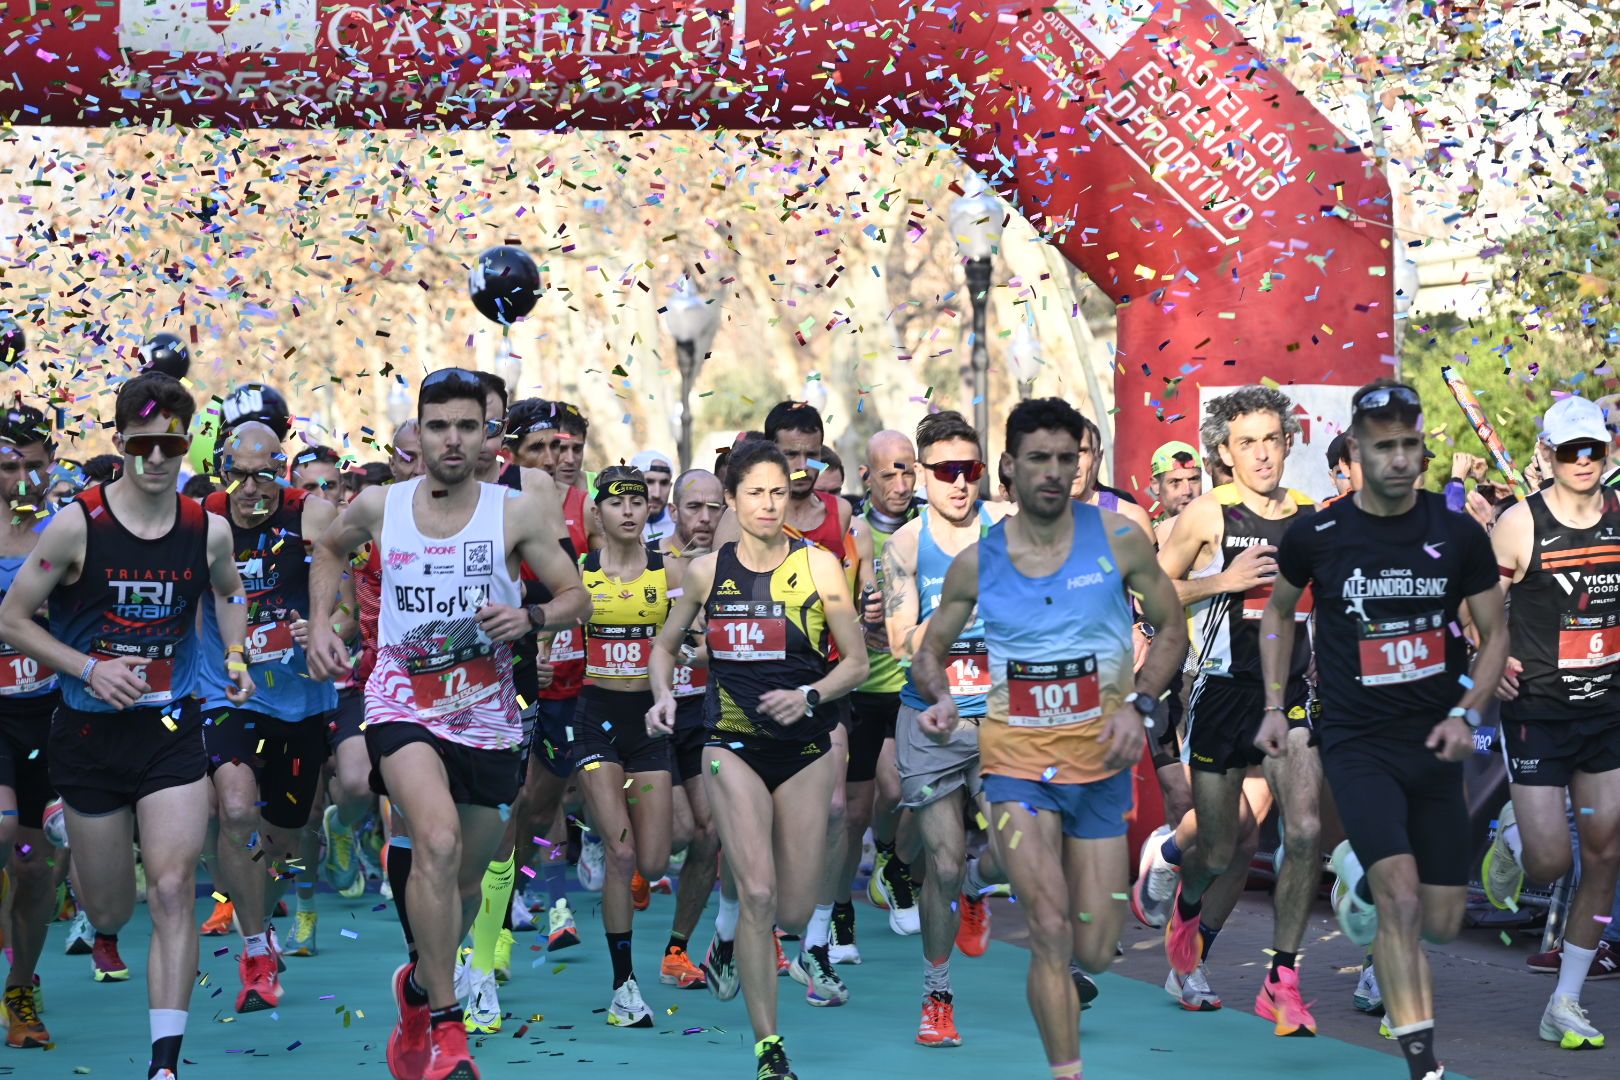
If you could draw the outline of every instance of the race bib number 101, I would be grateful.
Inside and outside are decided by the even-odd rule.
[[[1101,715],[1099,672],[1094,655],[1078,659],[1050,662],[1029,662],[1009,661],[1007,668],[1008,702],[1008,724],[1013,727],[1040,728],[1065,726],[1093,720]]]

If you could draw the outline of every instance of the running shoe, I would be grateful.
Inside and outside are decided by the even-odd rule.
[[[891,930],[897,935],[909,936],[921,933],[920,917],[916,904],[915,887],[904,864],[891,855],[880,855],[881,869],[876,869],[868,886],[869,895],[876,888],[883,902],[876,905],[888,910]]]
[[[364,873],[357,873],[351,883],[346,887],[338,890],[338,895],[346,899],[356,899],[361,897],[365,894],[367,886],[367,879]]]
[[[152,1080],[177,1080],[176,1074],[171,1070],[165,1068],[157,1071]]]
[[[1082,1011],[1089,1009],[1100,993],[1100,989],[1097,983],[1075,962],[1071,960],[1069,967],[1071,979],[1075,986],[1079,999]]]
[[[503,1016],[498,996],[498,985],[494,973],[482,971],[467,965],[469,990],[464,1016],[465,1029],[468,1033],[491,1034],[501,1031]]]
[[[393,889],[391,883],[385,876],[380,880],[378,891],[380,899],[386,902],[390,902],[394,900]]]
[[[68,929],[65,949],[66,955],[86,955],[92,953],[94,940],[94,931],[85,912],[81,910],[74,917]]]
[[[716,936],[712,939],[701,967],[709,990],[718,1000],[727,1001],[735,997],[739,989],[739,979],[734,952],[734,942],[723,941]]]
[[[289,941],[286,955],[301,957],[312,957],[317,955],[317,932],[318,912],[311,910],[296,911],[293,934]]]
[[[521,893],[514,892],[512,899],[510,918],[512,932],[529,932],[536,929],[536,925],[529,907]]]
[[[946,991],[933,991],[923,999],[922,1015],[916,1040],[918,1044],[928,1047],[956,1047],[961,1045],[961,1038],[954,1022],[953,995]]]
[[[576,868],[577,877],[581,886],[588,891],[601,893],[605,880],[605,855],[603,843],[598,840],[586,839],[582,841],[581,852]]]
[[[427,1041],[430,1053],[424,1071],[410,1075],[420,1077],[424,1080],[479,1080],[480,1075],[473,1060],[467,1040],[467,1033],[463,1025],[452,1023],[442,1023],[431,1026]]]
[[[1179,974],[1188,975],[1195,971],[1202,958],[1202,943],[1197,916],[1189,920],[1183,920],[1179,906],[1180,889],[1178,885],[1172,904],[1172,909],[1165,928],[1165,942],[1167,957],[1172,969]]]
[[[1356,1010],[1368,1015],[1383,1016],[1385,1011],[1373,963],[1368,962],[1362,969],[1353,998],[1353,1004]]]
[[[757,1068],[756,1080],[797,1080],[796,1074],[792,1071],[780,1036],[772,1035],[756,1043],[756,1052]]]
[[[202,936],[224,936],[230,934],[233,930],[234,914],[234,906],[231,901],[217,901],[212,912],[201,928]]]
[[[121,982],[129,980],[129,969],[119,954],[116,938],[98,938],[93,938],[92,953],[91,952],[93,981],[100,982],[110,981]]]
[[[274,924],[267,922],[265,928],[265,934],[270,952],[276,963],[277,975],[286,973],[287,968]],[[284,911],[278,913],[285,915]]]
[[[607,1024],[618,1027],[650,1028],[654,1025],[651,1011],[642,998],[636,980],[632,977],[624,982],[614,993],[607,1015]]]
[[[775,930],[774,934],[778,977],[789,974],[790,964],[782,947],[782,934],[780,930]]]
[[[650,888],[649,883],[645,877],[637,870],[632,876],[630,884],[631,896],[635,911],[646,911],[650,904]]]
[[[849,999],[848,989],[831,962],[826,945],[802,950],[789,970],[789,974],[794,980],[807,987],[806,999],[813,1006],[837,1007],[847,1003]]]
[[[867,886],[868,899],[873,906],[885,910],[889,909],[890,903],[886,889],[885,873],[888,864],[894,856],[892,852],[876,851],[873,858],[872,867]]]
[[[959,925],[955,940],[956,947],[966,956],[979,957],[984,955],[990,942],[990,915],[987,904],[983,898],[961,894],[958,905]]]
[[[1156,929],[1162,928],[1169,919],[1168,903],[1173,900],[1179,877],[1179,868],[1168,862],[1163,855],[1163,842],[1174,832],[1170,826],[1166,825],[1156,830],[1143,844],[1139,857],[1139,873],[1130,893],[1130,901],[1133,914],[1143,925]]]
[[[493,975],[499,983],[504,984],[510,980],[511,972],[511,955],[515,940],[513,932],[502,927],[498,934],[494,948],[493,963]]]
[[[355,878],[361,876],[361,867],[357,856],[355,838],[352,830],[344,826],[339,817],[339,811],[337,805],[328,805],[323,813],[321,825],[325,848],[321,869],[322,876],[333,889],[340,892],[352,886]]]
[[[835,965],[849,964],[858,966],[862,960],[856,941],[854,908],[852,904],[845,905],[835,904],[833,908],[829,941],[829,957]]]
[[[678,946],[668,948],[661,962],[660,975],[660,982],[664,985],[674,986],[681,990],[698,989],[706,989],[706,981],[703,971],[697,966],[693,964],[686,950]]]
[[[1173,971],[1168,973],[1164,986],[1165,991],[1176,999],[1184,1010],[1196,1012],[1212,1012],[1222,1008],[1222,1000],[1212,989],[1208,980],[1208,970],[1201,962],[1192,973],[1183,976]]]
[[[1389,1026],[1387,1016],[1380,1020],[1379,1034],[1382,1038],[1393,1041],[1397,1038]]]
[[[580,941],[573,914],[565,898],[559,897],[550,909],[548,935],[548,951],[555,951],[578,945]]]
[[[1339,842],[1330,859],[1330,867],[1336,876],[1330,891],[1330,902],[1337,915],[1342,930],[1351,941],[1362,948],[1369,947],[1377,934],[1378,914],[1375,906],[1362,900],[1349,883],[1364,875],[1348,840]]]
[[[1600,940],[1586,978],[1586,982],[1620,979],[1620,954],[1608,940]],[[1551,950],[1530,956],[1525,962],[1533,972],[1555,974],[1560,971],[1563,946],[1561,942]]]
[[[651,893],[666,895],[672,895],[674,890],[674,885],[671,878],[666,874],[649,883],[649,888]]]
[[[4,1009],[8,1024],[7,1046],[14,1048],[47,1048],[52,1038],[39,1016],[40,1005],[36,997],[37,991],[33,986],[6,988],[3,999]]]
[[[405,996],[405,989],[413,963],[407,962],[396,969],[392,982],[399,1018],[389,1037],[386,1052],[387,1063],[392,1076],[401,1080],[423,1076],[435,1056],[435,1041],[430,1036],[430,1010],[426,1004],[418,1006],[409,1004]],[[463,1049],[465,1046],[465,1030],[459,1026],[440,1024],[439,1029],[453,1029],[461,1034]]]
[[[1519,898],[1524,882],[1524,870],[1515,859],[1505,837],[1508,829],[1516,825],[1516,813],[1510,800],[1503,807],[1499,815],[1496,831],[1491,847],[1487,850],[1482,863],[1481,880],[1486,897],[1493,906],[1499,909],[1517,911]]]
[[[1605,1046],[1605,1036],[1592,1025],[1578,1000],[1572,996],[1554,994],[1549,1001],[1540,1022],[1539,1037],[1543,1040],[1557,1043],[1565,1050],[1600,1049]]]
[[[253,956],[244,953],[238,957],[239,974],[242,986],[236,998],[235,1007],[237,1013],[248,1013],[273,1009],[279,1006],[280,988],[277,976],[275,956],[270,953]]]
[[[1300,996],[1297,972],[1291,968],[1279,967],[1262,978],[1262,985],[1256,1000],[1255,1011],[1258,1016],[1274,1022],[1276,1035],[1282,1037],[1298,1036],[1307,1037],[1316,1035],[1316,1022]],[[1275,982],[1270,976],[1275,973]]]

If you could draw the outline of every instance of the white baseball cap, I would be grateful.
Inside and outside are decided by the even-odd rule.
[[[1588,441],[1609,445],[1612,437],[1605,420],[1603,409],[1594,402],[1582,397],[1572,395],[1558,401],[1548,409],[1544,417],[1541,440],[1554,447],[1570,443]]]
[[[673,472],[671,460],[668,456],[656,451],[645,450],[636,454],[631,461],[631,466],[644,473],[656,469],[661,469],[667,472]]]

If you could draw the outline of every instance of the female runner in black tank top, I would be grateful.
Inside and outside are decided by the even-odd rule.
[[[647,714],[648,733],[671,733],[677,709],[671,682],[683,637],[701,609],[707,607],[711,678],[706,721],[710,731],[703,776],[730,874],[743,904],[728,915],[725,905],[704,965],[710,989],[723,999],[734,995],[740,978],[755,1036],[761,1077],[791,1076],[777,1030],[774,926],[801,933],[814,906],[826,853],[822,829],[775,828],[776,822],[824,822],[841,762],[827,753],[832,716],[824,703],[848,694],[867,677],[866,653],[849,587],[838,559],[819,548],[795,544],[783,533],[789,490],[787,462],[775,445],[756,440],[732,452],[725,494],[740,526],[741,539],[695,560],[658,638],[649,673],[656,703]],[[842,658],[829,669],[826,660],[829,633]]]

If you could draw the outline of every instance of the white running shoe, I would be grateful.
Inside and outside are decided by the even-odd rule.
[[[1561,1048],[1570,1050],[1599,1049],[1605,1045],[1605,1036],[1592,1025],[1577,999],[1571,996],[1554,994],[1550,999],[1540,1022],[1539,1035],[1542,1040],[1558,1043]]]
[[[1166,924],[1179,882],[1179,868],[1168,862],[1163,855],[1163,843],[1173,832],[1172,827],[1165,825],[1154,831],[1144,843],[1139,854],[1139,874],[1131,893],[1132,910],[1139,921],[1150,928],[1161,929]]]
[[[1362,969],[1354,995],[1353,1002],[1355,1009],[1366,1014],[1380,1016],[1384,1014],[1384,1007],[1373,963],[1368,962]]]
[[[492,1034],[501,1031],[503,1016],[498,996],[498,984],[493,972],[487,972],[474,968],[470,964],[466,967],[469,974],[470,992],[465,1009],[464,1027],[468,1033]]]
[[[839,908],[835,906],[831,921],[829,941],[829,958],[834,965],[860,965],[862,960],[856,941],[854,913],[852,907],[848,912],[847,916],[841,917]]]
[[[81,909],[71,923],[68,930],[65,951],[67,955],[88,955],[92,953],[94,944],[94,932],[86,912]]]
[[[733,942],[722,942],[716,934],[711,941],[701,966],[710,992],[720,1001],[730,1000],[737,995],[740,985]]]
[[[654,1022],[651,1011],[642,998],[636,980],[631,977],[616,990],[608,1011],[607,1020],[609,1025],[621,1027],[651,1028]]]
[[[1201,962],[1193,972],[1183,977],[1172,970],[1168,973],[1164,986],[1166,992],[1177,999],[1181,1007],[1187,1011],[1204,1012],[1215,1011],[1222,1008],[1222,999],[1209,987],[1207,967]]]
[[[1517,911],[1519,898],[1525,879],[1524,870],[1516,860],[1505,838],[1508,829],[1516,826],[1516,812],[1510,800],[1503,807],[1499,814],[1495,836],[1483,859],[1481,873],[1483,890],[1489,902],[1498,909]]]
[[[453,991],[458,1001],[466,1002],[470,999],[472,991],[472,979],[473,969],[470,960],[472,949],[462,948],[458,950],[453,977]]]
[[[580,885],[588,891],[601,893],[605,880],[605,852],[603,842],[593,841],[587,838],[582,842],[580,856],[576,866],[577,877]]]
[[[512,932],[524,932],[533,931],[536,927],[533,917],[527,904],[521,894],[515,892],[512,897],[511,916]]]
[[[1364,876],[1364,872],[1348,840],[1340,842],[1334,850],[1330,862],[1331,867],[1336,876],[1330,891],[1330,900],[1343,931],[1352,942],[1364,948],[1370,945],[1376,936],[1378,920],[1376,907],[1363,901],[1355,892],[1355,884]]]
[[[826,947],[801,950],[795,961],[790,965],[788,973],[794,980],[807,987],[807,1000],[811,1005],[831,1007],[840,1006],[848,1002],[850,994],[847,986],[835,971]]]

